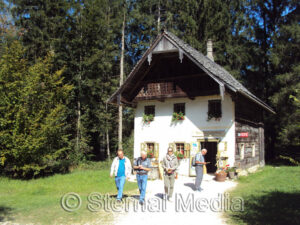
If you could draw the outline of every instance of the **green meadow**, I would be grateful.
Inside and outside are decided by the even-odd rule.
[[[18,180],[1,177],[0,180],[0,222],[9,221],[22,224],[26,223],[43,224],[71,224],[89,222],[102,220],[105,224],[113,221],[112,213],[101,210],[97,212],[92,212],[87,209],[88,202],[87,198],[90,193],[95,192],[103,194],[115,195],[117,191],[115,185],[114,179],[109,177],[109,170],[104,168],[93,165],[85,168],[78,168],[68,174],[58,174],[48,177],[30,180]],[[80,197],[82,202],[81,206],[78,210],[70,212],[64,210],[61,204],[62,197],[68,192],[76,192]],[[126,181],[124,191],[124,195],[130,195],[137,194],[137,183]],[[76,199],[69,199],[68,204],[72,206],[76,205]]]
[[[230,197],[242,197],[244,200],[244,210],[240,212],[228,212],[225,214],[230,224],[249,224],[253,225],[257,224],[265,225],[270,224],[274,225],[291,224],[300,224],[300,166],[266,166],[259,171],[248,176],[239,178],[237,187],[230,192]]]

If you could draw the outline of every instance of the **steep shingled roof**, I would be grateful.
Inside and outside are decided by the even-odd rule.
[[[112,103],[123,90],[127,83],[133,78],[141,64],[146,60],[148,56],[162,38],[164,37],[168,40],[179,49],[189,58],[217,82],[221,84],[235,92],[237,92],[243,95],[261,106],[270,112],[275,113],[272,108],[250,92],[250,91],[239,82],[227,71],[222,67],[189,45],[172,33],[167,31],[165,31],[158,36],[148,50],[144,54],[135,66],[124,83],[108,100],[109,103]]]

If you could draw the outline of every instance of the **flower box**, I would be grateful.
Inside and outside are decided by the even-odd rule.
[[[174,112],[172,118],[172,122],[181,121],[185,119],[185,115],[181,112],[177,113],[178,112]]]
[[[152,114],[143,114],[143,120],[144,124],[150,124],[150,121],[151,123],[154,119],[154,115]]]

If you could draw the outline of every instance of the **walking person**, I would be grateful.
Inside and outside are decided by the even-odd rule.
[[[113,161],[111,166],[110,177],[115,177],[115,181],[118,192],[117,197],[117,201],[121,201],[122,199],[123,194],[123,190],[126,178],[128,179],[131,173],[131,171],[132,169],[130,160],[125,156],[124,157],[124,153],[122,149],[119,149],[117,152],[117,157],[115,157]]]
[[[195,184],[195,191],[199,191],[204,190],[200,187],[202,182],[203,176],[203,165],[208,164],[205,161],[204,156],[206,155],[207,151],[206,149],[202,149],[201,151],[197,153],[195,157],[195,161],[196,165],[195,166],[196,175]]]
[[[141,157],[138,157],[134,162],[134,168],[136,172],[136,177],[139,189],[140,195],[139,203],[142,205],[143,203],[144,205],[146,190],[148,176],[148,173],[151,169],[151,163],[149,159],[148,157],[147,159],[147,152],[145,151],[141,151]]]
[[[178,160],[176,156],[175,156],[173,152],[173,148],[169,147],[166,155],[163,160],[162,166],[164,170],[164,191],[165,189],[164,199],[166,199],[166,198],[170,201],[172,201],[172,197],[174,188],[175,176],[175,172],[178,166]]]

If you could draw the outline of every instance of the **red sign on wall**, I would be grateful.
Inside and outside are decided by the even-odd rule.
[[[248,132],[241,132],[240,134],[239,132],[237,136],[241,138],[247,138],[248,136]]]

